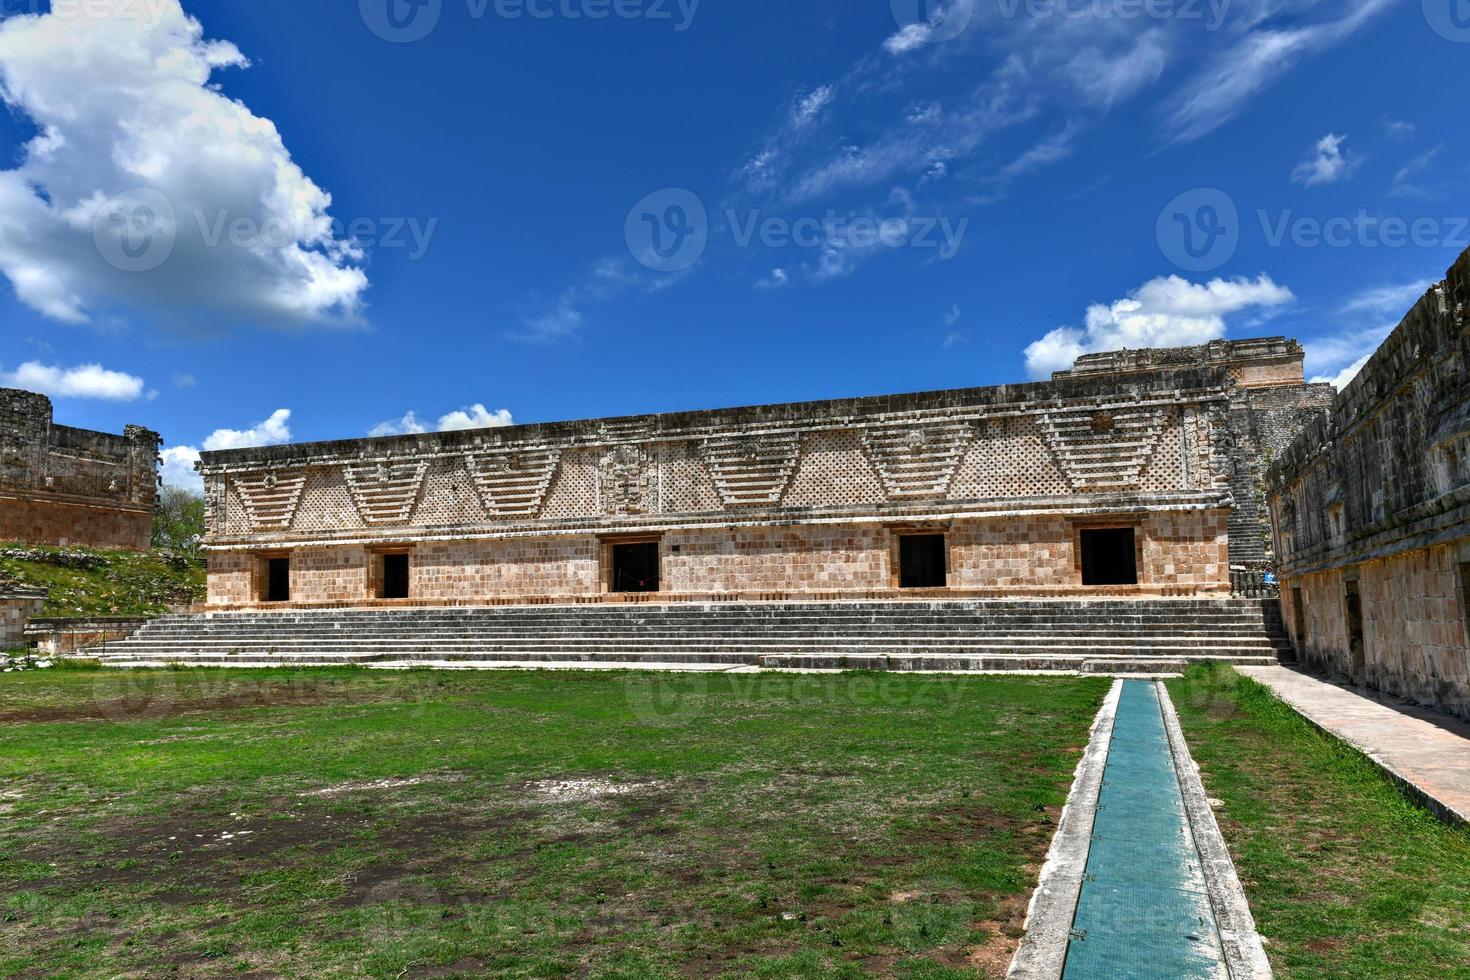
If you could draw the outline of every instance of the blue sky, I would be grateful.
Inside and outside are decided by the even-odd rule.
[[[1313,376],[1342,379],[1466,247],[1470,133],[1462,123],[1470,48],[1467,0],[872,0],[331,0],[183,0],[0,0],[0,74],[9,111],[0,122],[0,382],[53,393],[59,422],[114,430],[131,421],[163,432],[176,482],[200,448],[1000,383],[1041,376],[1083,351],[1278,333],[1302,339]]]

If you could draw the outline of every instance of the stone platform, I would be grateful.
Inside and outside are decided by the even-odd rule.
[[[860,669],[975,672],[1010,671],[1171,674],[1197,662],[1220,661],[1243,665],[1273,665],[1290,652],[1274,599],[1160,599],[1152,600],[1094,600],[711,604],[707,605],[560,606],[218,613],[162,617],[104,653],[105,664],[137,668],[173,664],[246,667],[358,665],[382,668],[567,668],[728,670],[752,668],[830,670]]]

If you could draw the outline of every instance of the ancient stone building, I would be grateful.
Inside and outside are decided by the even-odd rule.
[[[51,401],[41,394],[0,388],[0,541],[34,544],[142,550],[149,548],[156,494],[159,435],[137,426],[128,426],[122,437],[54,424]]]
[[[1470,718],[1470,459],[1470,253],[1465,253],[1440,284],[1429,290],[1334,403],[1330,413],[1308,427],[1279,459],[1268,477],[1287,624],[1301,655],[1312,665]]]
[[[1240,433],[1271,439],[1274,389],[1302,391],[1300,348],[1279,340],[1203,348],[1109,365],[1086,359],[1075,371],[1047,383],[206,453],[201,464],[209,508],[209,602],[218,608],[265,604],[326,605],[522,603],[535,600],[809,598],[1228,594],[1231,549],[1259,550],[1261,531],[1253,511],[1232,542],[1237,474],[1249,455]]]
[[[1080,357],[1071,371],[1056,373],[1055,378],[1109,374],[1120,378],[1170,367],[1209,365],[1223,367],[1233,380],[1228,417],[1228,437],[1232,443],[1230,481],[1233,503],[1230,520],[1230,561],[1234,568],[1260,572],[1271,566],[1269,512],[1265,502],[1265,475],[1269,466],[1310,422],[1331,406],[1336,390],[1329,384],[1307,384],[1304,379],[1304,351],[1297,341],[1275,337],[1216,342],[1194,347],[1109,352]]]
[[[21,649],[26,643],[24,632],[28,620],[40,614],[43,610],[47,594],[45,590],[31,588],[0,577],[0,653]]]

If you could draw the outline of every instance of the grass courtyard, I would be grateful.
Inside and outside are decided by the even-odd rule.
[[[1454,980],[1470,979],[1470,828],[1450,828],[1408,800],[1361,754],[1338,740],[1324,736],[1261,685],[1226,668],[1197,669],[1168,685],[1208,793],[1224,802],[1217,814],[1277,976],[1285,980],[1358,978]]]
[[[0,700],[0,976],[574,976],[959,977],[1003,975],[1024,917],[1026,900],[1108,681],[883,675],[386,674],[362,671],[131,673],[72,670],[6,674]]]

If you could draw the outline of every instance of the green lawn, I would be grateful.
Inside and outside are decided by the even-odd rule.
[[[1365,757],[1338,741],[1323,736],[1261,686],[1227,669],[1199,670],[1168,684],[1208,792],[1225,803],[1218,815],[1277,975],[1284,978],[1364,978],[1445,980],[1470,977],[1470,829],[1451,829],[1403,797]]]
[[[958,977],[1003,975],[1090,724],[1107,680],[869,675],[388,674],[362,671],[167,671],[138,673],[68,670],[4,675],[0,696],[0,976],[575,976]]]
[[[9,580],[50,590],[43,614],[50,617],[151,616],[163,614],[171,608],[203,600],[205,593],[205,573],[202,565],[178,555],[158,551],[139,553],[118,551],[0,544],[0,581]]]

